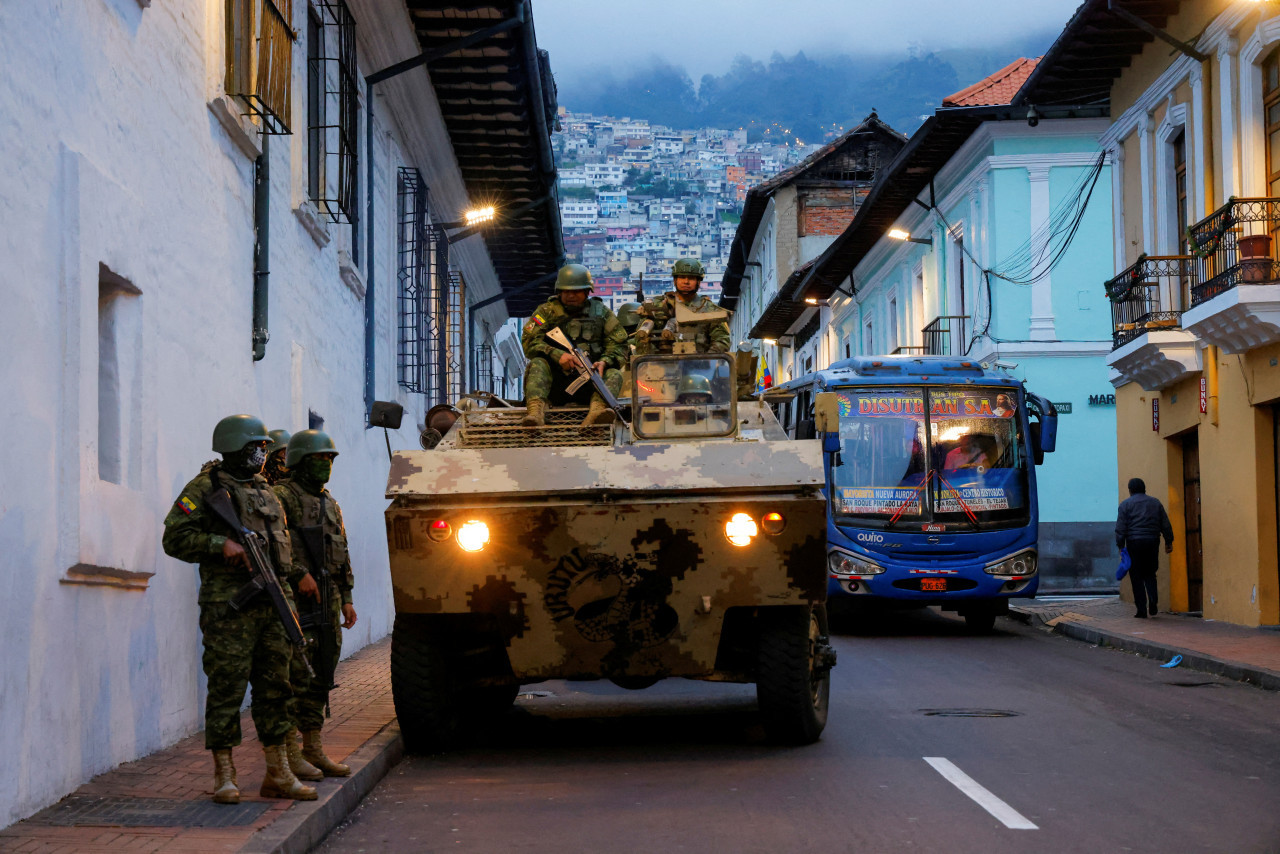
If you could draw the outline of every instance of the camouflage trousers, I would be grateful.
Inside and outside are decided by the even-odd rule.
[[[201,604],[200,625],[203,636],[203,669],[208,681],[205,717],[205,745],[210,750],[226,749],[240,745],[242,736],[240,723],[241,709],[247,686],[252,685],[251,713],[260,742],[265,746],[282,744],[291,726],[288,707],[291,694],[289,675],[291,647],[278,616],[264,595],[239,613],[226,603],[218,602]]]
[[[301,732],[322,729],[331,690],[333,686],[332,678],[340,657],[341,649],[341,597],[335,590],[328,607],[317,617],[326,621],[330,640],[326,642],[320,627],[308,627],[303,630],[308,642],[308,659],[316,676],[309,675],[299,656],[294,656],[291,662],[289,674],[293,695],[290,705],[290,718]],[[297,594],[301,612],[316,605],[310,597]]]
[[[526,368],[524,383],[526,401],[535,398],[545,399],[551,406],[562,406],[570,404],[589,405],[594,388],[589,382],[571,396],[566,389],[577,377],[577,373],[567,374],[558,365],[553,365],[541,356],[535,356],[530,359]],[[604,375],[605,385],[615,396],[619,396],[622,386],[622,372],[614,368],[606,368]]]

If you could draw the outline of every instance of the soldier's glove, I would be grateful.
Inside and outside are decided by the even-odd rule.
[[[674,341],[676,337],[676,332],[674,324],[674,321],[669,321],[664,327],[661,334],[662,340],[667,341]]]

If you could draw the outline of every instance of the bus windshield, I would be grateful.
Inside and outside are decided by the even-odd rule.
[[[927,530],[997,528],[1024,525],[1029,521],[1027,456],[1019,409],[1020,396],[1014,389],[965,386],[948,388],[884,388],[839,390],[841,452],[831,470],[832,515],[847,522],[884,528],[920,526]]]

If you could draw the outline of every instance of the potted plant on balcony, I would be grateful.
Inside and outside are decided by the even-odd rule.
[[[1237,247],[1240,255],[1241,281],[1245,283],[1256,283],[1269,281],[1273,278],[1271,252],[1272,239],[1270,234],[1241,236],[1237,241]]]

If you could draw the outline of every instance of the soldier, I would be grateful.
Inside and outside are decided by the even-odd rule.
[[[641,310],[642,317],[652,321],[651,328],[660,330],[663,342],[670,342],[675,339],[677,332],[675,320],[675,302],[677,298],[693,311],[701,313],[720,309],[706,296],[699,297],[697,293],[705,273],[702,263],[694,259],[678,259],[672,267],[674,290],[647,302]],[[727,322],[697,325],[694,340],[697,352],[728,353],[731,347],[731,336]],[[637,335],[637,350],[642,354],[649,352],[649,333],[643,329]]]
[[[237,611],[230,606],[230,598],[251,578],[245,549],[229,536],[229,528],[205,504],[206,495],[225,486],[242,525],[262,536],[269,545],[270,557],[283,580],[293,568],[285,512],[261,474],[270,440],[262,421],[250,415],[233,415],[220,420],[213,431],[212,448],[223,460],[202,470],[183,490],[165,520],[164,552],[181,560],[200,563],[200,626],[203,636],[203,666],[208,684],[205,718],[205,743],[213,754],[215,773],[213,801],[222,804],[236,804],[240,798],[231,749],[241,743],[240,710],[248,683],[252,682],[252,717],[266,756],[267,771],[260,790],[261,796],[308,800],[317,799],[316,790],[299,782],[289,768],[283,741],[290,728],[288,705],[291,693],[288,678],[291,649],[281,619],[264,593]]]
[[[285,459],[287,447],[291,435],[288,430],[280,429],[270,430],[271,443],[267,450],[267,460],[262,475],[272,487],[284,480],[288,475]]]
[[[352,601],[353,577],[341,509],[325,487],[331,475],[333,460],[339,454],[331,438],[322,431],[308,429],[293,435],[288,444],[286,463],[291,476],[273,488],[287,514],[295,567],[294,595],[299,604],[300,623],[308,640],[315,677],[310,677],[299,661],[289,670],[293,693],[290,716],[302,734],[303,746],[299,752],[294,730],[286,740],[292,771],[303,780],[350,775],[350,767],[333,761],[324,753],[321,732],[341,648],[340,626],[349,630],[358,620]]]
[[[628,336],[632,336],[635,332],[641,321],[640,312],[643,306],[639,303],[633,302],[628,302],[619,307],[617,314],[618,321],[623,327]]]
[[[587,384],[572,395],[568,394],[567,387],[576,376],[571,355],[548,339],[546,333],[558,327],[593,361],[593,369],[603,373],[604,383],[615,396],[620,393],[622,381],[621,368],[628,364],[625,332],[615,316],[600,299],[587,295],[592,289],[592,278],[589,270],[582,265],[572,264],[560,268],[556,282],[557,294],[539,307],[524,327],[522,345],[528,361],[524,383],[528,411],[522,422],[525,426],[539,426],[545,424],[545,410],[549,401],[557,405],[589,402],[589,410],[582,425],[609,424],[615,416],[601,397]]]

